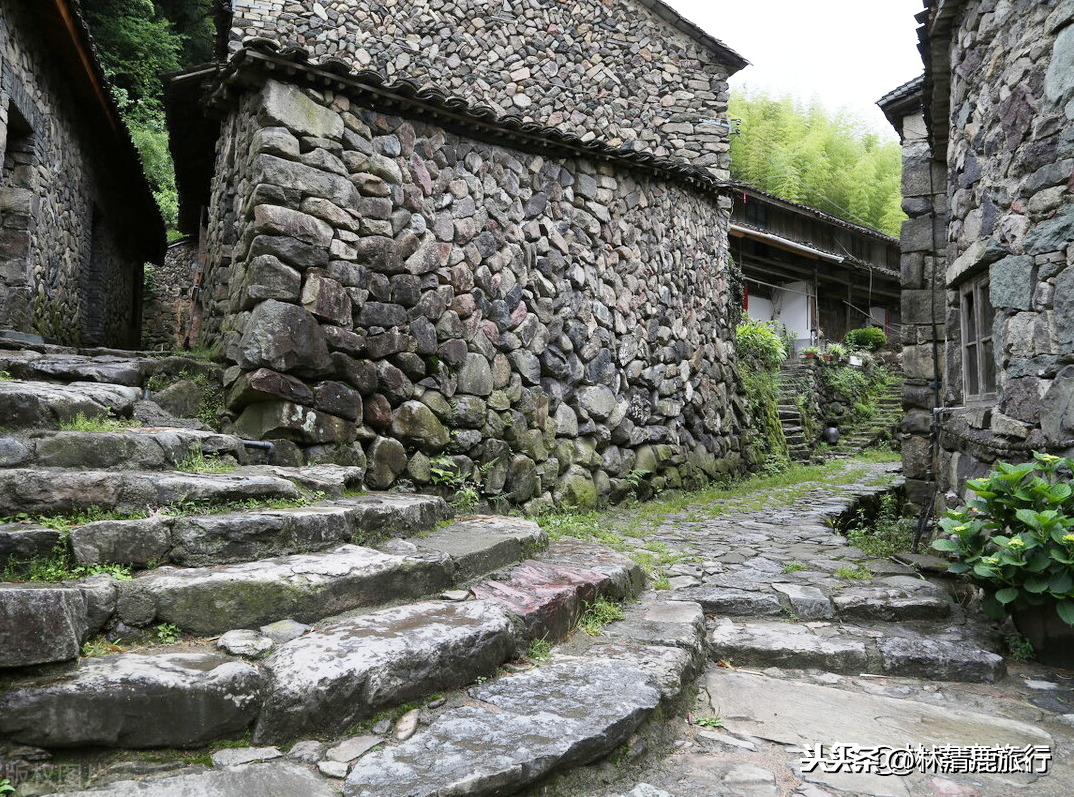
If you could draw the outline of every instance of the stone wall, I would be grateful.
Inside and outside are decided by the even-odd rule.
[[[382,489],[405,479],[421,488],[447,467],[473,476],[487,496],[502,495],[532,511],[556,503],[586,505],[623,498],[640,478],[652,489],[688,484],[740,467],[750,454],[740,449],[741,400],[730,340],[738,310],[729,299],[726,249],[729,202],[714,189],[608,162],[537,155],[469,138],[425,121],[363,109],[341,94],[270,81],[236,99],[225,116],[213,192],[204,295],[203,341],[216,344],[230,362],[228,403],[240,434],[294,441],[310,460],[368,461],[368,484]]]
[[[101,161],[101,143],[70,87],[71,77],[62,72],[37,19],[20,3],[4,3],[0,5],[0,158],[4,158],[0,190],[0,326],[44,335],[62,343],[126,345],[136,344],[137,306],[133,300],[141,262],[131,254],[116,208],[135,199],[118,195],[106,185],[121,165]]]
[[[492,108],[498,115],[513,114],[584,137],[680,160],[708,169],[721,179],[729,178],[729,141],[715,121],[726,119],[727,77],[747,63],[715,40],[701,41],[652,10],[664,4],[634,0],[518,0],[509,6],[475,0],[401,2],[370,0],[233,0],[234,20],[229,34],[231,47],[236,50],[247,37],[261,37],[305,49],[314,61],[337,57],[356,69],[372,69],[390,79],[405,78]]]
[[[142,348],[148,350],[187,348],[192,342],[195,283],[198,277],[198,241],[192,237],[171,243],[167,248],[163,265],[148,267],[143,295],[142,308],[143,329],[142,336]]]
[[[947,261],[939,300],[944,303],[943,378],[941,444],[937,478],[942,493],[987,470],[996,459],[1020,460],[1036,450],[1070,453],[1074,448],[1074,301],[1074,103],[1074,1],[1039,3],[1030,0],[978,0],[945,4],[932,31],[932,79],[935,86],[933,141],[946,141],[948,221],[939,241]],[[906,354],[907,376],[916,382],[909,396],[907,477],[921,480],[924,466],[925,381],[932,379],[928,265],[924,216],[910,221],[903,240],[909,259],[903,262],[909,290],[904,301],[904,320],[915,325],[921,345]],[[959,289],[972,278],[989,275],[998,388],[995,399],[965,402]],[[910,191],[906,202],[926,208],[922,191]],[[924,167],[909,173],[928,174]]]
[[[911,512],[916,512],[931,500],[930,488],[936,477],[932,436],[932,410],[936,403],[934,352],[940,355],[941,377],[948,319],[946,287],[946,203],[947,171],[945,165],[934,160],[923,115],[919,110],[902,120],[900,132],[903,144],[902,207],[910,218],[903,225],[900,239],[903,294],[901,311],[903,340],[902,359],[905,416],[900,428],[907,501]],[[959,403],[960,395],[949,389],[946,394],[948,402]],[[938,345],[934,348],[933,337],[938,337]]]

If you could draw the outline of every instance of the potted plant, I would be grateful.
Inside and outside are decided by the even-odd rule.
[[[820,349],[815,346],[808,346],[810,347],[805,347],[802,351],[803,356],[807,359],[816,359],[820,353]]]
[[[984,591],[983,609],[997,620],[1009,613],[1020,633],[1032,642],[1039,661],[1068,667],[1074,655],[1074,490],[1070,484],[1074,473],[1074,460],[1035,452],[1033,462],[1016,465],[997,463],[994,471],[984,478],[967,481],[966,486],[976,494],[962,508],[949,511],[939,524],[948,535],[934,541],[931,547],[949,553],[955,561],[949,566],[949,572],[965,574]]]
[[[834,361],[841,362],[847,358],[848,354],[848,350],[846,346],[838,343],[830,343],[827,347],[826,352]]]

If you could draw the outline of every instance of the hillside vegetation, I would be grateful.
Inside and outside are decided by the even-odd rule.
[[[788,200],[808,205],[839,217],[897,237],[901,223],[906,218],[901,209],[901,149],[898,143],[884,141],[864,124],[843,112],[831,115],[817,103],[807,105],[787,96],[775,98],[763,93],[737,93],[732,95],[729,110],[730,117],[741,119],[741,135],[732,137],[732,177]]]

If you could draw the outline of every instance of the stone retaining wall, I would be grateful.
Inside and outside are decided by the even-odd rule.
[[[108,184],[120,164],[102,164],[100,145],[70,89],[70,77],[62,72],[36,20],[20,3],[0,4],[0,158],[3,162],[0,200],[0,327],[39,333],[64,344],[104,344],[120,346],[136,344],[137,306],[133,300],[142,262],[128,252],[131,248],[121,228],[124,204],[139,200],[117,194]]]
[[[554,502],[587,505],[628,495],[639,478],[658,490],[742,467],[740,389],[729,340],[737,314],[727,280],[728,199],[676,179],[661,180],[619,165],[536,155],[466,138],[430,123],[360,108],[343,95],[270,81],[237,99],[224,120],[212,200],[202,326],[204,342],[215,343],[230,361],[228,402],[243,436],[293,439],[311,459],[368,460],[368,483],[381,488],[406,480],[425,486],[446,466],[474,475],[486,496],[502,495],[532,511]]]
[[[313,60],[338,57],[355,69],[372,69],[391,79],[406,78],[437,87],[447,94],[490,106],[498,115],[512,114],[578,135],[674,158],[711,170],[719,179],[729,179],[729,146],[726,134],[715,122],[726,119],[727,76],[747,63],[713,39],[705,44],[668,20],[652,9],[664,4],[629,0],[611,3],[598,0],[515,0],[507,11],[499,4],[473,0],[405,2],[352,0],[232,0],[234,14],[229,35],[234,50],[248,37],[266,38],[305,49]]]

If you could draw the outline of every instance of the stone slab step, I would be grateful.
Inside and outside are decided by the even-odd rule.
[[[410,541],[419,550],[439,552],[451,557],[457,568],[456,579],[464,581],[495,571],[539,553],[548,546],[547,536],[538,524],[523,519],[499,516],[477,516],[462,519]]]
[[[131,417],[135,403],[141,396],[140,388],[114,384],[101,384],[86,382],[76,382],[64,385],[14,380],[0,380],[0,416],[6,429],[58,429],[61,423],[72,421],[80,412],[87,418],[98,419]]]
[[[670,600],[648,596],[640,602],[626,606],[624,619],[609,624],[602,632],[602,637],[615,642],[629,642],[638,644],[679,648],[689,654],[692,668],[698,668],[707,658],[708,649],[705,615],[700,605],[694,602]]]
[[[557,769],[583,765],[603,757],[627,740],[663,701],[662,685],[639,663],[608,658],[586,659],[555,663],[468,689],[473,704],[442,713],[431,725],[405,743],[363,756],[351,771],[344,785],[344,797],[432,797],[436,795],[510,795]]]
[[[71,531],[70,538],[76,560],[83,564],[118,563],[142,567],[167,563],[197,567],[253,561],[266,558],[322,550],[347,542],[367,544],[391,535],[406,536],[427,532],[452,515],[449,507],[440,497],[384,494],[372,494],[302,507],[179,517],[156,515],[148,518],[88,523]],[[481,550],[487,541],[475,541],[475,551]]]
[[[278,476],[242,472],[242,468],[226,474],[197,474],[177,472],[24,469],[0,470],[0,517],[25,513],[32,515],[59,515],[95,507],[105,510],[132,511],[165,507],[190,502],[211,504],[252,499],[298,499],[301,493],[292,481]]]
[[[78,656],[87,630],[87,611],[86,598],[80,590],[57,584],[42,585],[0,584],[0,668],[22,667],[73,659]]]
[[[643,592],[646,584],[645,570],[633,560],[607,547],[570,538],[553,541],[545,552],[533,558],[552,565],[572,567],[593,571],[607,578],[599,587],[599,594],[610,599],[621,601],[631,600]]]
[[[55,748],[98,746],[137,748],[198,746],[244,732],[255,720],[267,680],[263,672],[251,664],[215,654],[177,654],[154,655],[122,654],[84,660],[74,672],[10,687],[0,698],[0,734],[25,744]]]
[[[282,644],[258,666],[213,654],[121,655],[82,660],[71,673],[16,681],[0,703],[0,734],[17,742],[52,747],[99,746],[122,747],[187,747],[242,732],[256,720],[254,738],[260,742],[276,742],[306,735],[337,733],[382,709],[461,686],[494,674],[500,664],[514,656],[525,638],[521,621],[496,602],[474,601],[425,601],[357,615],[334,617]],[[664,693],[678,693],[697,658],[691,638],[701,616],[697,604],[676,603],[671,614],[638,614],[635,623],[623,623],[602,657],[652,672]],[[222,695],[233,704],[210,722],[197,712],[216,712]],[[214,608],[234,625],[242,619],[219,601]],[[29,719],[38,713],[48,718],[37,725]]]
[[[800,750],[824,740],[851,739],[863,749],[962,749],[974,747],[1024,749],[1037,744],[1053,750],[1055,741],[1045,730],[1028,722],[909,699],[891,697],[714,667],[707,672],[701,692],[705,710],[723,718],[725,729],[743,738],[759,739]],[[934,779],[919,791],[916,778],[843,771],[825,773],[822,766],[804,773],[794,765],[794,774],[823,788],[809,785],[799,788],[798,794],[908,795],[913,794],[1063,794],[1062,786],[1040,789],[1020,779],[974,775],[975,787]],[[735,791],[728,794],[775,794],[774,787],[769,791]],[[952,788],[939,788],[944,783],[952,783]]]
[[[398,556],[359,546],[344,545],[331,550],[221,566],[183,569],[164,566],[121,584],[116,614],[127,625],[144,626],[165,621],[197,635],[215,635],[234,628],[255,628],[285,618],[308,622],[362,607],[378,606],[391,601],[410,600],[436,594],[453,586],[455,565],[447,555],[432,552]]]
[[[162,428],[136,427],[120,432],[80,432],[66,431],[19,436],[9,435],[0,436],[0,467],[52,467],[61,468],[143,470],[172,469],[192,456],[225,457],[238,464],[246,462],[246,450],[240,438],[213,432],[181,428]]]
[[[6,350],[5,340],[0,339],[0,370],[5,370],[18,380],[53,383],[65,383],[80,382],[114,384],[130,387],[142,387],[152,376],[160,374],[178,377],[183,373],[208,375],[219,372],[220,366],[205,361],[176,355],[165,356],[101,350],[91,354],[63,347],[49,346],[19,347],[13,350]]]
[[[254,743],[272,743],[312,734],[341,732],[352,724],[390,706],[398,705],[434,693],[458,688],[495,673],[500,664],[512,657],[521,641],[521,630],[514,619],[498,604],[483,601],[449,602],[421,602],[327,623],[282,646],[263,663],[271,678],[271,688],[254,731]]]
[[[0,571],[6,567],[9,560],[25,561],[35,558],[47,558],[63,538],[59,531],[32,523],[25,523],[14,523],[0,524]]]
[[[53,797],[178,797],[281,797],[337,797],[339,791],[300,763],[271,761],[208,771],[202,770],[140,780],[119,781],[102,788],[85,791],[57,793]]]
[[[560,640],[566,637],[587,607],[599,596],[608,594],[613,583],[610,577],[594,570],[566,565],[557,565],[535,560],[526,560],[500,578],[488,580],[472,586],[471,590],[475,597],[495,603],[521,619],[528,639]]]
[[[954,633],[918,633],[904,626],[885,626],[882,631],[875,628],[836,627],[825,623],[799,624],[773,621],[737,622],[724,619],[717,621],[710,637],[711,655],[714,661],[728,660],[735,666],[776,667],[791,669],[814,669],[843,674],[873,673],[930,679],[975,682],[993,682],[1005,674],[1003,658]]]

